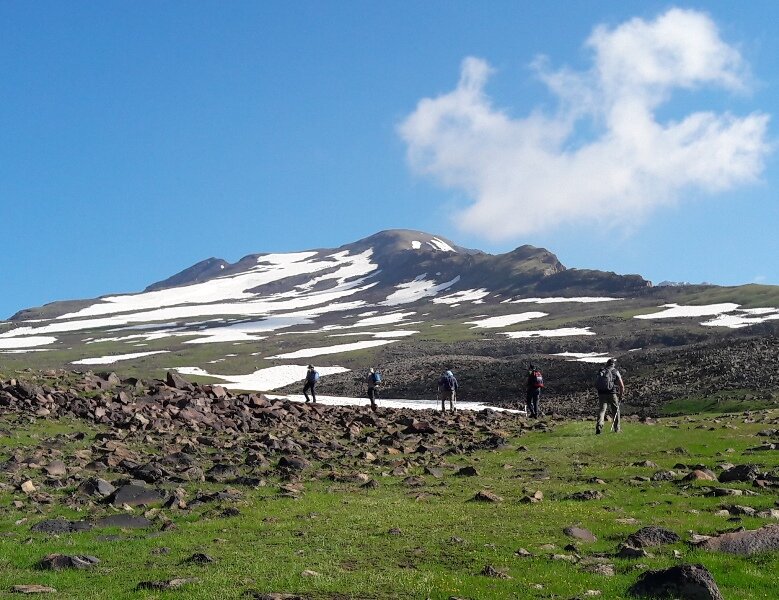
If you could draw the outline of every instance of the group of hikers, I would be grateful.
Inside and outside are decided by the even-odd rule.
[[[624,394],[625,388],[623,379],[616,367],[616,359],[610,357],[598,371],[595,380],[595,387],[597,391],[599,409],[595,434],[602,434],[607,413],[611,413],[612,431],[618,433],[620,429],[620,402]],[[528,368],[526,384],[525,409],[528,416],[536,419],[541,417],[540,400],[544,382],[542,371],[531,363]],[[458,381],[451,370],[445,370],[437,381],[437,392],[442,412],[446,411],[447,401],[451,412],[456,411],[456,399],[459,386]],[[372,410],[376,411],[376,391],[382,380],[380,373],[371,367],[364,378],[367,389],[367,394]],[[303,391],[306,401],[316,403],[316,393],[315,389],[320,377],[313,365],[308,365]],[[310,398],[308,392],[312,393]]]

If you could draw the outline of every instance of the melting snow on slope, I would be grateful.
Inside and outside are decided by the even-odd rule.
[[[455,292],[451,294],[433,299],[432,302],[438,304],[444,304],[453,305],[465,302],[472,302],[476,303],[489,294],[489,292],[483,288],[479,289],[472,289]]]
[[[453,248],[442,240],[436,237],[427,242],[433,249],[445,252],[455,252],[454,248]]]
[[[277,359],[290,359],[305,358],[331,354],[335,354],[380,346],[392,343],[397,340],[368,340],[357,342],[324,347],[311,348],[267,357],[268,360]]]
[[[436,295],[440,291],[447,289],[461,280],[459,275],[450,281],[438,284],[434,281],[424,279],[427,273],[417,276],[413,281],[399,284],[396,291],[389,295],[381,304],[387,306],[393,306],[415,302],[423,298]]]
[[[570,359],[569,362],[574,361],[592,363],[602,363],[610,358],[614,358],[605,353],[598,353],[594,352],[588,353],[563,352],[561,353],[552,354],[552,356],[558,356]]]
[[[183,375],[207,376],[224,380],[223,388],[253,391],[271,391],[298,382],[302,383],[306,375],[307,365],[278,365],[272,367],[260,369],[248,375],[224,375],[212,374],[198,367],[178,367],[174,369]],[[350,371],[348,369],[338,366],[318,367],[315,369],[323,376]]]
[[[368,332],[355,332],[336,334],[332,334],[328,337],[364,336],[367,335],[376,338],[398,338],[407,337],[419,333],[419,331],[413,330],[396,330],[392,331]]]
[[[45,336],[33,336],[16,338],[12,337],[4,338],[0,337],[0,349],[14,349],[29,348],[51,344],[57,341],[57,337]]]
[[[548,313],[538,312],[524,312],[524,313],[504,315],[486,318],[481,320],[465,322],[465,324],[471,324],[475,326],[471,329],[480,328],[496,328],[503,327],[541,317],[548,316]]]
[[[417,400],[405,399],[386,399],[378,397],[376,400],[379,407],[396,408],[408,408],[418,410],[428,409],[433,410],[440,410],[441,401],[430,399],[421,399]],[[317,402],[327,405],[336,406],[368,406],[370,401],[366,398],[355,398],[317,395]],[[456,408],[462,410],[480,411],[486,409],[502,412],[525,414],[525,411],[496,407],[477,402],[457,401]],[[304,402],[305,398],[301,395],[293,395],[289,396],[269,396],[273,398],[286,398],[295,402]]]
[[[540,304],[563,303],[568,303],[572,302],[579,303],[592,303],[607,302],[621,299],[622,298],[604,297],[550,297],[546,298],[526,298],[510,300],[504,300],[503,303],[533,303]]]
[[[502,334],[515,339],[539,337],[565,337],[572,336],[595,335],[595,333],[591,331],[589,327],[583,328],[563,328],[551,330],[522,331],[512,332],[502,332]]]
[[[364,327],[393,324],[402,322],[405,318],[417,314],[413,311],[408,312],[397,312],[364,318],[355,323],[350,327]]]
[[[74,361],[70,364],[85,365],[97,365],[112,364],[119,361],[129,360],[142,357],[156,354],[167,353],[170,351],[156,351],[106,356],[95,358],[91,358]]]
[[[762,323],[769,320],[775,320],[779,319],[779,313],[768,314],[762,313],[756,313],[764,316],[755,317],[751,317],[739,315],[733,315],[723,314],[718,316],[711,320],[701,323],[704,326],[735,328],[741,328],[756,324]]]
[[[676,318],[683,317],[692,317],[711,316],[731,312],[738,308],[739,304],[727,303],[696,306],[683,306],[675,304],[666,304],[661,306],[667,310],[654,313],[641,315],[637,315],[633,318],[640,319]]]
[[[416,240],[412,240],[414,241],[411,241],[411,245],[412,249],[417,250],[421,248],[421,242]]]

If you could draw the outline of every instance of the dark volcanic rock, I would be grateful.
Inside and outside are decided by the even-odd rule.
[[[39,569],[50,570],[59,570],[71,568],[80,569],[85,569],[91,567],[100,562],[98,558],[86,555],[73,555],[73,556],[55,553],[46,556],[37,565]]]
[[[669,530],[655,526],[647,526],[628,536],[625,543],[636,548],[651,547],[666,544],[670,544],[678,542],[680,538],[677,534]]]
[[[758,529],[728,533],[705,540],[697,546],[705,550],[718,551],[745,556],[759,553],[779,550],[779,525],[769,525]]]
[[[116,488],[109,482],[103,479],[94,477],[86,480],[79,485],[77,489],[78,492],[84,495],[102,498],[109,496],[116,491]]]
[[[126,484],[117,489],[107,500],[117,508],[126,505],[132,507],[145,505],[160,502],[164,499],[162,495],[154,489],[143,486],[132,484]]]
[[[724,600],[710,572],[702,565],[680,565],[668,569],[643,573],[637,582],[629,589],[629,593],[636,596],[646,596],[666,598],[677,598],[683,600]]]
[[[718,480],[722,483],[735,481],[742,482],[750,482],[758,478],[760,473],[759,469],[756,465],[748,464],[743,465],[738,465],[721,473]]]
[[[61,518],[52,520],[45,520],[32,526],[30,531],[38,533],[43,533],[55,535],[91,530],[92,525],[85,521],[71,521]]]
[[[99,519],[93,522],[94,527],[101,528],[115,527],[125,529],[143,529],[151,526],[152,522],[145,517],[128,514],[115,514]]]

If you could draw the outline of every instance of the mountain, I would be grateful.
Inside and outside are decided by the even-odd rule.
[[[394,373],[384,390],[419,396],[430,395],[429,381],[441,367],[455,362],[470,373],[473,383],[468,393],[499,399],[504,379],[532,357],[558,365],[561,373],[577,371],[566,361],[599,361],[609,354],[641,360],[657,350],[774,334],[779,321],[779,287],[654,286],[639,275],[622,275],[590,269],[566,268],[550,250],[526,245],[498,256],[461,246],[443,237],[412,230],[388,230],[337,248],[249,255],[234,263],[217,258],[206,259],[138,293],[59,302],[20,311],[0,327],[0,347],[3,369],[35,368],[112,369],[126,375],[159,377],[168,369],[242,389],[276,390],[301,378],[300,369],[315,361],[333,393],[355,393],[353,371],[375,363]]]

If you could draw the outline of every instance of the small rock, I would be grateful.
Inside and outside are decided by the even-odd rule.
[[[503,498],[488,490],[480,490],[472,499],[472,501],[483,502],[497,503],[503,501]]]
[[[497,569],[490,565],[486,565],[479,574],[489,577],[503,579],[512,579],[505,571],[505,569]]]
[[[301,574],[301,577],[319,577],[320,573],[313,570],[312,570],[306,569],[308,570],[304,570]]]
[[[58,591],[54,588],[37,584],[22,584],[12,586],[11,591],[14,593],[30,594],[49,593],[55,593]]]
[[[23,482],[20,487],[21,491],[28,495],[34,493],[37,489],[31,480],[26,480],[28,481]]]

